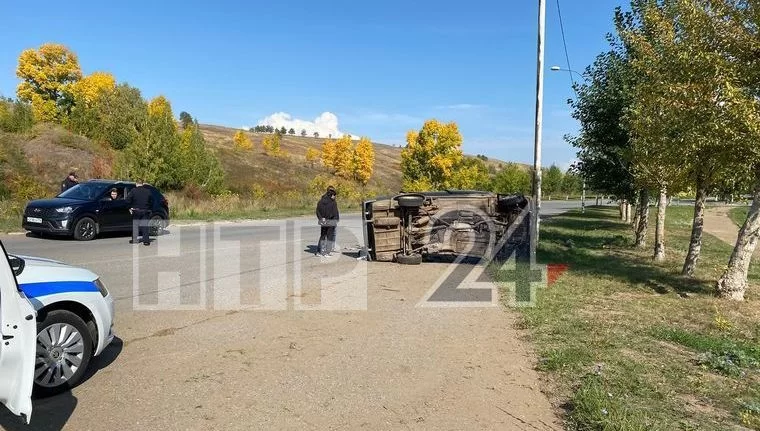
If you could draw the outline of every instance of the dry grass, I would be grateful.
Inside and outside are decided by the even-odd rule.
[[[226,172],[229,185],[233,191],[245,193],[254,184],[259,185],[269,192],[276,193],[295,190],[300,191],[307,190],[311,181],[318,175],[329,175],[331,173],[317,163],[313,165],[306,160],[306,152],[308,148],[314,148],[320,151],[325,139],[321,138],[305,137],[286,135],[282,137],[281,148],[287,157],[274,157],[266,155],[262,147],[262,140],[269,134],[246,132],[253,143],[253,149],[249,151],[242,151],[234,148],[233,137],[236,129],[207,125],[200,125],[208,146],[219,156]],[[370,189],[396,193],[401,188],[400,148],[375,143],[376,158],[374,172],[367,186]]]

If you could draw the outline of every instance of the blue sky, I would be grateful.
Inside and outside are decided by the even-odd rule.
[[[335,126],[326,112],[336,115],[340,132],[371,137],[376,142],[403,145],[407,130],[420,128],[426,118],[458,122],[464,139],[464,152],[532,164],[536,72],[537,0],[489,1],[294,1],[268,2],[232,1],[206,2],[154,1],[121,2],[84,1],[57,6],[5,1],[0,7],[3,24],[0,31],[0,95],[15,96],[17,57],[22,50],[48,42],[63,43],[76,52],[85,74],[100,70],[112,72],[118,80],[140,88],[146,98],[162,94],[169,98],[176,114],[187,110],[201,122],[236,127],[254,125],[276,113],[288,113],[275,118],[311,121],[322,115],[320,126]],[[555,0],[547,0],[544,100],[543,161],[565,166],[574,158],[575,150],[563,141],[563,135],[576,133],[577,124],[570,116],[566,100],[573,95],[567,72],[549,72],[550,65],[566,66]],[[572,69],[580,71],[608,46],[604,35],[612,30],[613,8],[626,2],[612,0],[560,1]]]

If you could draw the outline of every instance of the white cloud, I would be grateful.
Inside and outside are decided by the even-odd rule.
[[[270,125],[276,128],[284,127],[287,129],[293,128],[298,135],[304,128],[308,135],[312,135],[317,131],[320,137],[327,137],[331,135],[335,138],[341,137],[345,134],[339,128],[338,117],[334,114],[330,112],[324,112],[311,121],[294,118],[288,113],[284,112],[276,112],[260,120],[257,125]]]

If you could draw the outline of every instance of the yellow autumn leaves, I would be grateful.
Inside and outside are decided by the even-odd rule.
[[[253,144],[250,138],[244,131],[238,130],[233,137],[234,147],[239,150],[250,150],[253,148]]]
[[[334,174],[342,178],[354,180],[363,184],[367,184],[372,175],[374,168],[375,154],[373,145],[369,138],[365,137],[361,138],[358,143],[354,144],[350,135],[346,135],[336,140],[328,139],[323,143],[321,156],[322,164],[326,167],[332,170]]]
[[[489,174],[484,164],[477,159],[465,158],[461,149],[462,137],[455,122],[445,124],[434,120],[427,120],[420,131],[411,131],[407,133],[407,146],[402,150],[401,159],[403,189],[409,191],[438,190],[451,188],[458,189],[483,188],[489,181]]]
[[[20,100],[30,102],[32,106],[32,111],[36,121],[53,121],[68,113],[75,101],[83,101],[88,104],[93,104],[98,97],[104,93],[115,88],[116,83],[114,78],[111,74],[103,72],[96,72],[83,78],[77,55],[63,45],[57,44],[44,44],[38,49],[28,49],[23,51],[19,57],[16,73],[21,81],[17,88],[17,95]]]

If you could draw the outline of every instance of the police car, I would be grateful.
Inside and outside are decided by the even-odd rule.
[[[113,339],[113,299],[97,275],[85,269],[73,267],[56,261],[32,257],[8,255],[1,241],[2,255],[0,259],[0,333],[2,340],[0,347],[0,400],[14,414],[23,416],[29,421],[32,408],[30,395],[47,396],[68,390],[81,381],[92,357],[99,355]]]

